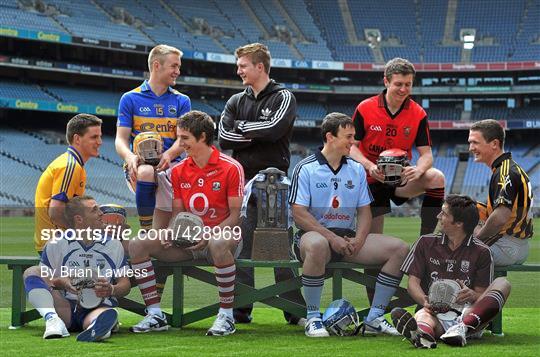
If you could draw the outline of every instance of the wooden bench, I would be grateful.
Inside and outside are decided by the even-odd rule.
[[[202,268],[211,266],[205,261],[190,261],[170,263],[154,261],[154,265],[172,268],[172,314],[166,313],[169,323],[174,327],[180,327],[215,315],[219,307],[217,303],[188,312],[184,312],[184,277],[190,277],[211,285],[217,286],[214,274]],[[254,288],[238,282],[235,287],[235,307],[257,302],[263,303],[298,316],[306,316],[306,306],[278,297],[280,294],[301,288],[301,278],[300,276],[260,288]],[[26,311],[26,299],[22,276],[25,268],[39,264],[39,258],[22,256],[0,256],[0,265],[7,265],[12,272],[12,303],[11,328],[17,328],[22,326],[26,323],[41,318],[35,309]],[[340,299],[343,294],[343,279],[366,286],[374,288],[376,279],[363,273],[358,269],[374,268],[378,267],[349,263],[340,262],[327,264],[326,279],[332,279],[332,299]],[[301,263],[297,261],[255,261],[238,259],[237,267],[265,267],[269,268],[282,267],[297,269],[301,267]],[[396,306],[407,307],[415,304],[404,288],[399,287],[395,294],[396,298],[390,302],[389,310]],[[533,265],[529,264],[495,268],[496,276],[506,276],[508,271],[540,271],[540,265]],[[120,307],[143,316],[145,315],[145,305],[126,298],[118,298]],[[494,320],[490,329],[495,334],[502,335],[502,312]],[[358,311],[360,319],[367,315],[369,308]]]

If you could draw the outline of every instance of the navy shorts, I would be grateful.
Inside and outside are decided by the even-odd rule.
[[[395,195],[396,187],[390,186],[386,184],[380,182],[376,182],[369,185],[370,190],[374,199],[370,206],[371,206],[372,217],[377,217],[391,212],[390,199],[395,205],[399,206],[403,204],[409,200],[409,198],[399,197]]]
[[[292,247],[293,258],[303,263],[300,252],[300,242],[301,238],[306,232],[302,230],[298,230],[295,234],[293,238]],[[351,238],[356,236],[356,232],[352,230],[348,229],[340,228],[327,228],[331,231],[337,235],[342,237],[346,236]],[[331,253],[331,257],[330,262],[338,262],[343,260],[343,255],[334,251],[330,245]]]
[[[73,332],[79,332],[84,330],[83,325],[85,317],[96,308],[90,309],[83,308],[77,304],[77,301],[72,300],[68,300],[70,304],[71,308],[71,319],[69,327],[68,326],[68,331]],[[97,307],[113,308],[109,305],[102,304]]]

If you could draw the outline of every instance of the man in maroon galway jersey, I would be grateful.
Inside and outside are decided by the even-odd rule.
[[[242,166],[234,159],[221,153],[212,145],[215,128],[215,124],[208,114],[198,111],[190,111],[179,118],[177,126],[177,136],[188,157],[173,168],[171,175],[173,193],[173,217],[184,211],[200,216],[204,224],[203,232],[199,236],[202,240],[194,246],[183,248],[175,247],[170,240],[135,239],[130,242],[130,254],[133,270],[146,269],[149,273],[136,279],[149,313],[139,324],[132,327],[133,332],[161,331],[167,328],[166,320],[160,308],[160,302],[155,287],[151,257],[168,262],[205,258],[214,265],[219,294],[219,311],[213,326],[208,330],[207,335],[214,336],[225,336],[235,332],[233,314],[234,290],[236,270],[235,259],[241,251],[241,234],[238,226],[244,186],[244,174]]]
[[[350,156],[361,163],[368,173],[368,182],[375,201],[371,203],[373,220],[370,233],[383,233],[384,215],[390,212],[390,199],[398,206],[415,196],[425,193],[421,210],[421,234],[432,233],[436,227],[438,214],[444,198],[445,179],[442,172],[432,167],[433,160],[427,115],[423,108],[410,98],[415,74],[414,66],[408,61],[400,58],[394,58],[385,65],[384,74],[385,90],[378,95],[362,101],[357,107],[353,116],[356,132],[355,138],[359,144],[351,148]],[[415,145],[420,155],[416,165],[405,167],[402,173],[405,185],[400,187],[392,187],[383,183],[384,175],[378,168],[376,163],[380,153],[388,149],[396,148],[406,151],[411,160],[413,144]]]
[[[480,337],[484,328],[501,310],[510,293],[510,284],[506,279],[501,277],[492,281],[494,264],[489,247],[472,235],[478,223],[479,217],[475,201],[467,196],[451,195],[446,198],[438,217],[441,233],[421,236],[413,246],[401,268],[404,273],[409,275],[408,288],[409,295],[422,307],[413,318],[411,314],[402,308],[395,308],[392,312],[392,318],[398,331],[410,340],[412,344],[419,348],[436,348],[436,339],[440,338],[443,342],[451,345],[464,346],[468,338]],[[455,305],[451,311],[444,313],[436,312],[429,302],[428,293],[430,285],[438,279],[450,279],[458,282],[461,287],[456,298]]]

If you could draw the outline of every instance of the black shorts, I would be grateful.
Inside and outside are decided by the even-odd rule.
[[[298,230],[293,237],[292,248],[291,250],[293,255],[293,259],[303,262],[300,252],[300,242],[301,238],[306,232],[302,230]],[[351,237],[351,238],[356,236],[356,232],[349,229],[339,228],[327,228],[331,231],[337,235],[342,237],[345,236]],[[338,262],[343,260],[343,255],[334,251],[330,245],[331,253],[331,257],[330,262]]]
[[[371,204],[372,217],[380,216],[391,212],[390,199],[395,205],[399,206],[403,204],[409,200],[409,198],[397,197],[395,194],[396,187],[389,186],[380,182],[376,182],[369,185],[370,190],[374,199],[374,200]]]

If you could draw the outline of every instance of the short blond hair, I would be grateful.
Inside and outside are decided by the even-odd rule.
[[[255,65],[259,63],[263,64],[266,73],[269,74],[270,70],[271,55],[269,50],[267,46],[263,44],[259,43],[253,43],[237,48],[235,52],[236,59],[244,56],[250,56],[251,62]]]
[[[154,47],[150,52],[148,58],[148,66],[150,73],[152,70],[152,63],[157,60],[162,65],[166,56],[170,54],[177,54],[180,58],[184,55],[182,51],[174,47],[162,44],[161,44]]]

